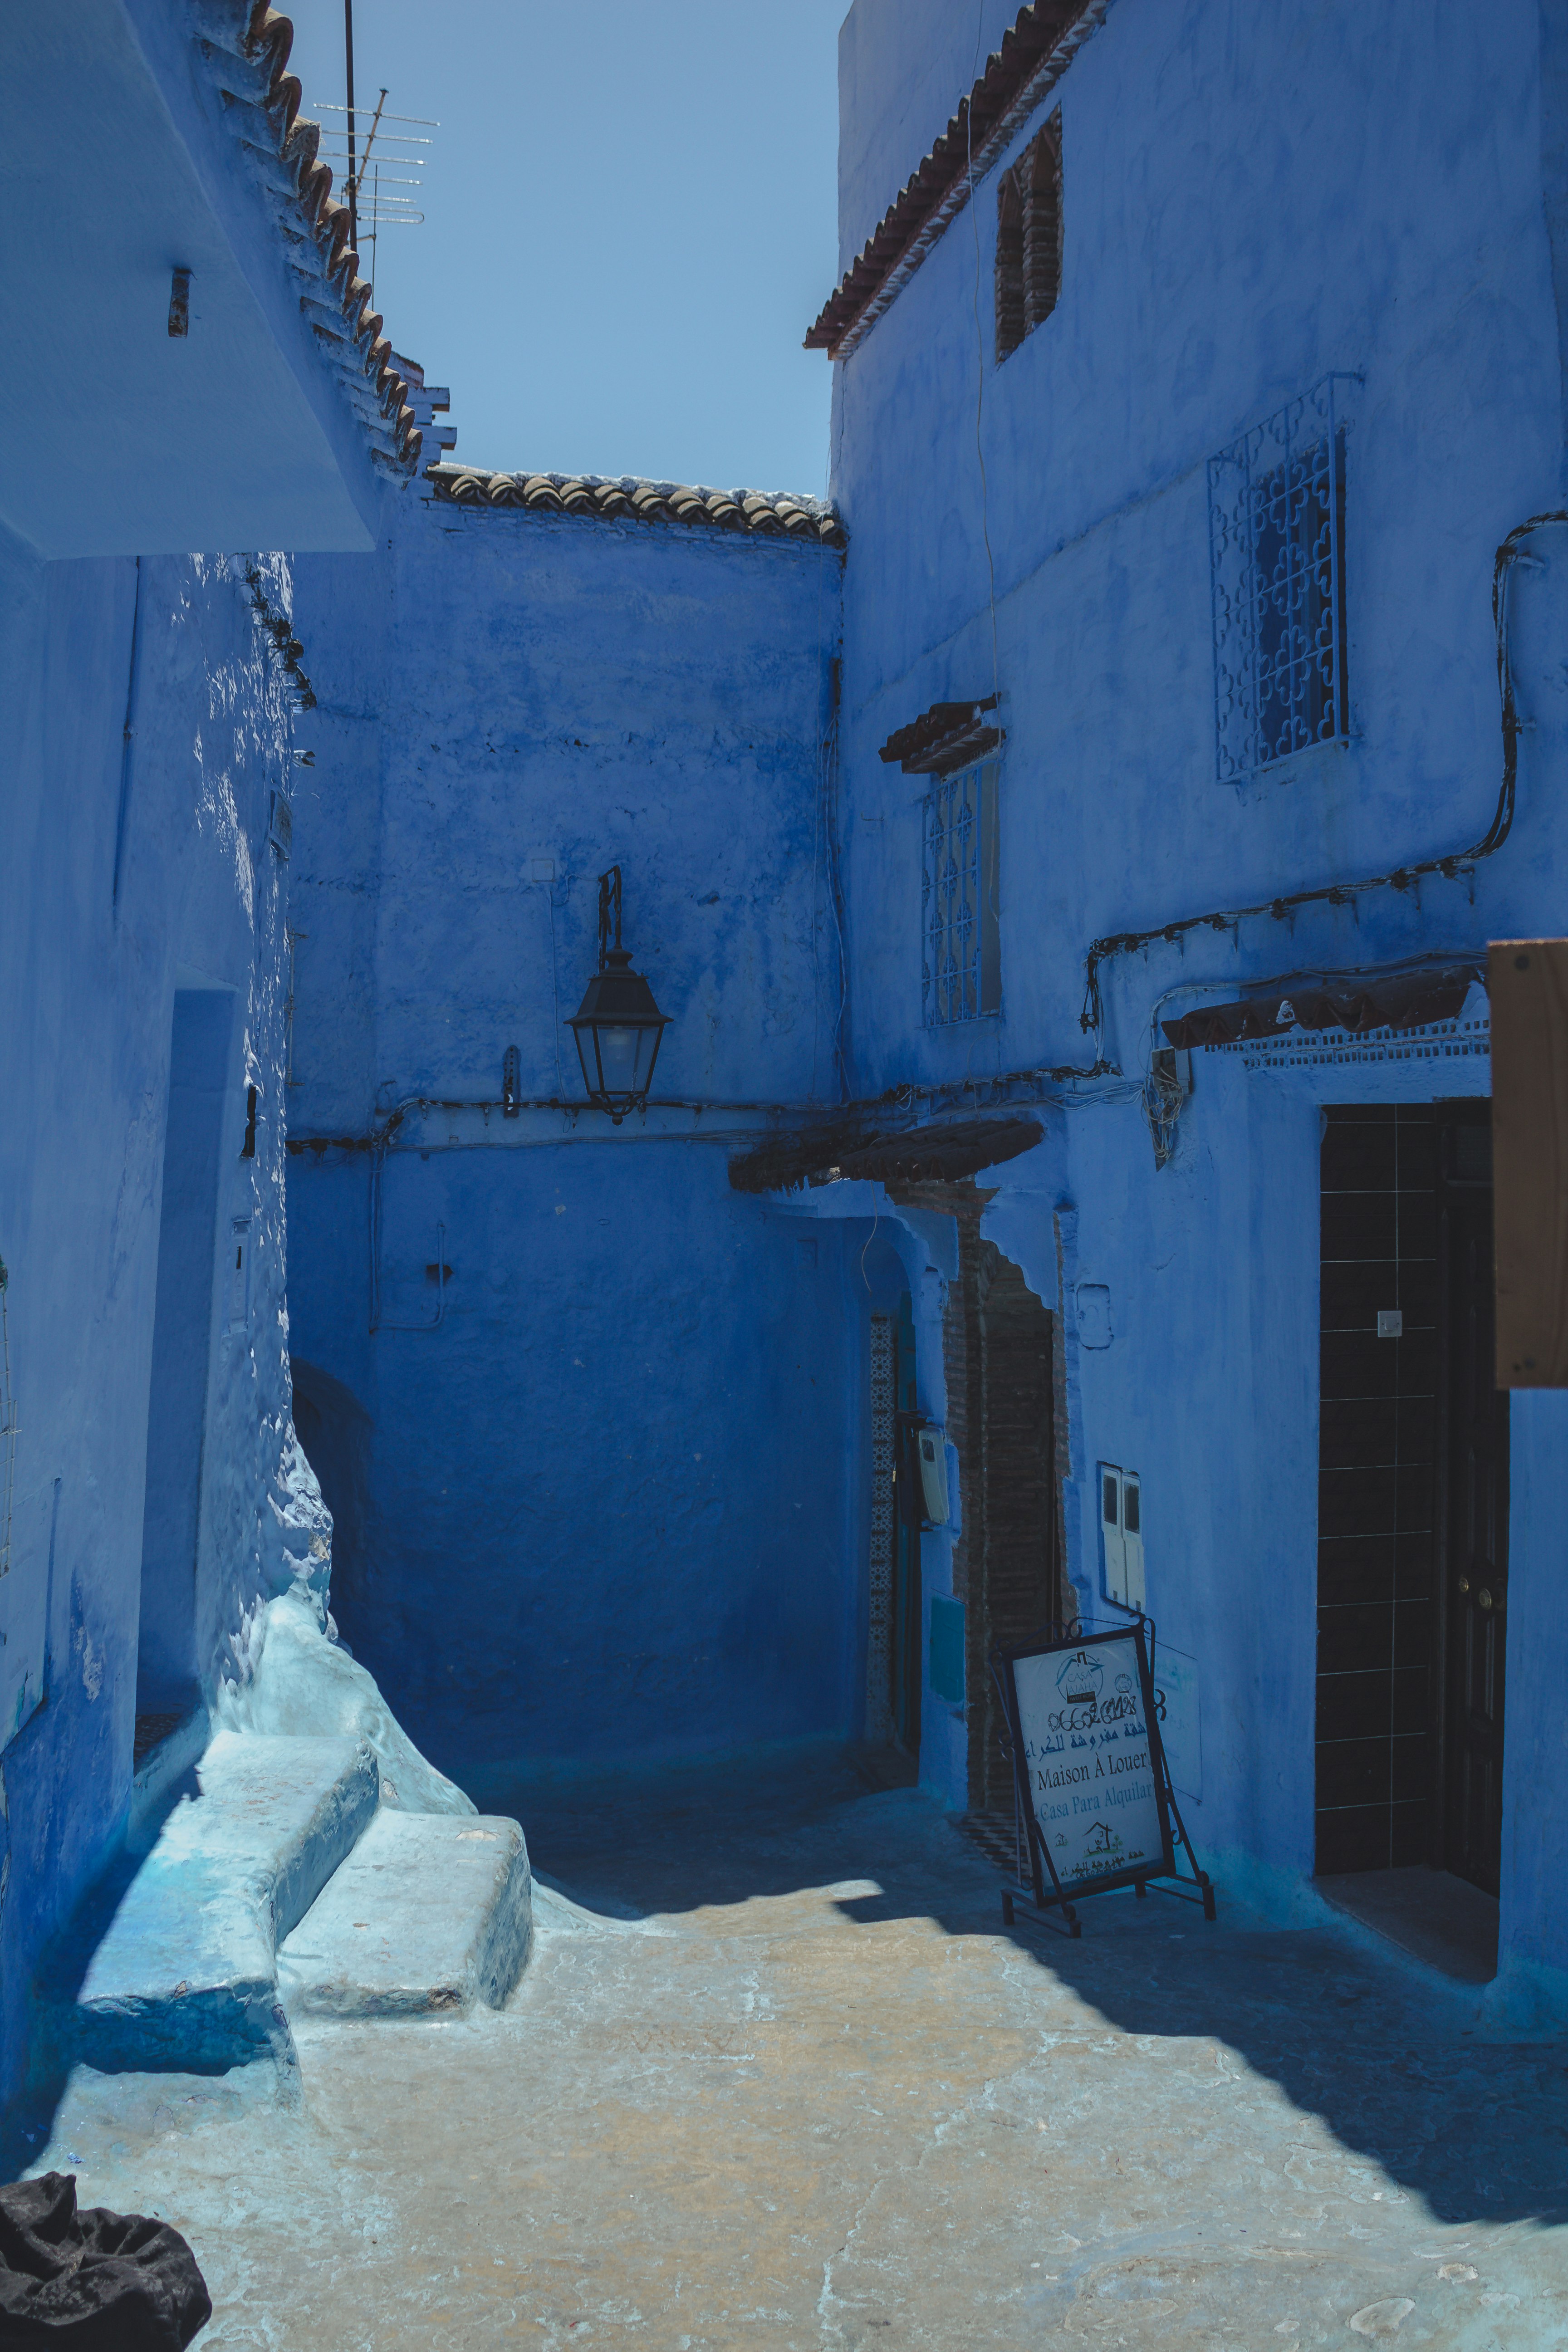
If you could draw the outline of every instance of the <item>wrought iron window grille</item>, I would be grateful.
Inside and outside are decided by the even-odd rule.
[[[1348,741],[1350,733],[1345,581],[1345,456],[1350,401],[1359,377],[1333,373],[1208,460],[1208,480],[1217,780],[1236,783],[1282,759],[1317,745]]]
[[[922,917],[922,998],[925,1026],[944,1026],[999,1013],[1001,1003],[998,885],[997,765],[989,761],[942,778],[923,803]]]
[[[1000,363],[1052,312],[1059,296],[1062,268],[1062,154],[1060,108],[998,184],[995,271],[996,356]]]

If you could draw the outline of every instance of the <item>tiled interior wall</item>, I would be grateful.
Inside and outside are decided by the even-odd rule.
[[[1427,1858],[1432,1760],[1437,1346],[1437,1210],[1435,1115],[1428,1105],[1329,1107],[1321,1153],[1321,1400],[1315,1864],[1320,1874],[1399,1866]],[[1378,1310],[1397,1308],[1404,1321],[1399,1338],[1377,1338]]]

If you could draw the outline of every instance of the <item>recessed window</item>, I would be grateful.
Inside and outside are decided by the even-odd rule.
[[[987,762],[942,778],[927,797],[924,807],[922,994],[926,1026],[948,1025],[999,1013],[1001,1001],[998,914],[997,763]]]
[[[1235,781],[1312,745],[1347,740],[1349,730],[1345,593],[1345,400],[1355,378],[1332,374],[1208,461],[1216,727],[1216,772],[1220,781]]]
[[[997,361],[1005,360],[1054,310],[1060,291],[1062,254],[1062,170],[1061,120],[1059,109],[999,183],[995,283]]]

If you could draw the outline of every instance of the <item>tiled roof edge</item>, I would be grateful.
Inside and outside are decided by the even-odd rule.
[[[807,333],[804,348],[826,350],[834,360],[847,357],[891,303],[967,200],[970,187],[984,174],[1104,19],[1112,0],[1036,0],[1025,6],[946,127],[893,203]]]
[[[380,316],[370,308],[370,287],[358,275],[358,255],[349,243],[350,211],[331,196],[332,173],[318,158],[321,126],[300,115],[301,84],[286,70],[292,43],[292,23],[263,0],[195,0],[195,14],[201,60],[268,200],[286,250],[286,263],[299,289],[300,305],[330,372],[337,377],[377,460],[403,474],[414,471],[424,443]]]
[[[729,491],[629,477],[607,478],[546,473],[516,474],[466,467],[450,460],[424,469],[437,496],[466,506],[521,509],[537,513],[662,521],[823,543],[842,551],[847,534],[835,509],[816,498],[742,490]]]

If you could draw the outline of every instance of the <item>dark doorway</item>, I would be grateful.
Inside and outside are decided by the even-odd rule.
[[[1014,1808],[1011,1768],[1003,1748],[1001,1709],[989,1665],[994,1652],[1061,1625],[1069,1604],[1061,1565],[1062,1367],[1058,1322],[1011,1261],[979,1232],[989,1194],[969,1180],[928,1180],[890,1186],[898,1203],[953,1218],[957,1229],[958,1265],[946,1288],[942,1333],[947,1438],[958,1458],[952,1598],[921,1590],[920,1475],[911,1436],[920,1420],[910,1297],[883,1284],[871,1316],[871,1595],[867,1717],[868,1740],[892,1739],[911,1757],[918,1757],[922,1707],[952,1706],[966,1725],[968,1809],[1012,1851]],[[931,1685],[925,1682],[928,1625],[933,1640]]]
[[[1018,1644],[1062,1621],[1064,1607],[1056,1401],[1058,1376],[1054,1318],[1025,1281],[1022,1270],[978,1232],[984,1196],[971,1192],[969,1213],[959,1217],[959,1278],[948,1288],[944,1336],[949,1435],[959,1455],[961,1528],[953,1548],[953,1587],[965,1610],[965,1681],[970,1812],[1013,1817],[1013,1773],[1003,1745],[1004,1720],[989,1662],[997,1649]]]
[[[374,1644],[378,1627],[377,1607],[370,1589],[373,1549],[368,1536],[372,1421],[350,1388],[304,1359],[291,1358],[292,1411],[296,1434],[319,1483],[331,1518],[331,1603],[335,1622],[355,1650]]]
[[[142,1721],[177,1714],[194,1697],[196,1683],[196,1583],[202,1456],[209,1383],[216,1224],[233,1015],[233,997],[219,990],[180,990],[174,1002],[149,1404],[136,1712]]]
[[[1331,1107],[1325,1112],[1321,1162],[1321,1305],[1315,1869],[1329,1878],[1432,1868],[1397,1889],[1400,1910],[1437,1898],[1457,1875],[1495,1896],[1499,1877],[1506,1570],[1507,1400],[1493,1389],[1489,1104],[1468,1101],[1439,1105]]]

